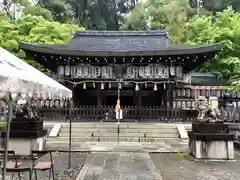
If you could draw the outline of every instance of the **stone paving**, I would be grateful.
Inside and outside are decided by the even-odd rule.
[[[190,156],[186,153],[141,153],[119,152],[95,152],[90,155],[87,160],[82,170],[76,179],[77,180],[240,180],[240,173],[239,169],[240,165],[240,156],[239,152],[236,152],[236,161],[232,162],[218,162],[196,161]]]
[[[195,161],[193,158],[186,154],[174,153],[162,153],[150,154],[151,158],[157,169],[161,172],[162,180],[240,180],[240,170],[239,172],[240,164],[240,155],[236,152],[235,159],[236,157],[236,162],[215,162],[199,161]]]
[[[170,140],[159,142],[107,142],[83,142],[78,144],[80,145],[73,145],[72,148],[73,151],[87,151],[108,152],[125,151],[150,152],[187,152],[189,151],[188,146],[188,140],[184,141],[180,139],[173,139],[175,140]],[[68,143],[63,143],[55,144],[47,143],[46,146],[47,149],[52,149],[60,151],[61,150],[65,151],[68,150]]]
[[[89,156],[87,161],[84,166],[82,171],[76,179],[77,180],[161,180],[161,177],[155,166],[154,166],[148,153],[140,153],[118,152],[96,152],[98,153],[93,153]]]
[[[72,170],[69,174],[68,169],[68,153],[63,153],[55,152],[57,153],[53,153],[54,167],[55,180],[67,180],[76,178],[77,175],[84,165],[86,158],[88,155],[88,153],[72,153],[71,158],[71,166]],[[37,174],[37,179],[40,180],[49,180],[49,172],[47,171],[38,171]],[[26,166],[32,166],[32,161],[30,160],[21,159],[18,161],[25,165]],[[12,173],[7,173],[7,175],[6,180],[19,180],[19,179],[16,173],[14,175],[13,179],[11,179],[11,177]],[[44,162],[49,161],[50,158],[49,155],[45,155],[38,159],[38,161]],[[22,173],[21,174],[21,179],[24,180],[29,180],[29,176],[28,172],[24,172]],[[33,174],[32,179],[35,179],[35,177]],[[0,179],[2,179],[2,175],[0,175]]]

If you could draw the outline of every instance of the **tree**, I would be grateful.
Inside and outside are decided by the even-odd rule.
[[[234,10],[239,11],[240,9],[240,0],[202,0],[202,4],[203,8],[204,8],[209,11],[216,12],[222,11],[228,7],[228,6],[232,6]],[[189,0],[190,6],[194,8],[197,8],[197,0]]]
[[[62,44],[67,43],[71,40],[73,31],[78,30],[83,30],[84,28],[69,24],[62,24],[55,22],[46,20],[42,17],[28,15],[24,16],[15,23],[8,21],[4,20],[0,21],[0,46],[8,50],[16,55],[21,58],[25,58],[25,55],[23,51],[19,49],[19,41],[23,41],[32,43],[49,44]],[[27,60],[37,68],[40,68],[40,70],[44,70],[37,63],[31,60]]]
[[[231,8],[229,8],[221,12],[216,13],[216,16],[196,16],[189,20],[185,25],[185,37],[184,41],[189,44],[202,44],[223,43],[224,47],[223,51],[212,61],[210,61],[198,70],[205,72],[212,72],[217,74],[221,77],[228,78],[235,88],[240,89],[240,58],[239,60],[240,54],[240,50],[239,52],[240,46],[240,13],[236,12]]]
[[[33,6],[29,6],[25,8],[24,7],[23,13],[26,15],[31,14],[29,15],[37,16],[41,16],[45,19],[49,21],[53,20],[53,17],[51,13],[48,9],[43,8],[38,5],[31,5]]]
[[[191,15],[196,14],[196,11],[190,8],[189,5],[189,1],[187,0],[150,0],[145,3],[140,3],[135,7],[130,15],[125,18],[125,22],[123,26],[123,29],[139,30],[148,29],[165,29],[165,28],[169,31],[170,31],[172,38],[174,42],[178,43],[182,37],[183,32],[183,28],[182,25],[184,24],[188,17],[193,16]]]
[[[97,30],[119,30],[119,23],[120,17],[119,19],[120,14],[118,6],[117,0],[103,0],[105,1],[99,0],[81,0],[83,1],[77,0],[67,0],[67,1],[71,6],[73,10],[77,24],[82,25],[88,29]]]
[[[67,0],[39,0],[37,4],[43,8],[48,9],[51,13],[53,17],[53,20],[58,22],[65,23],[70,23],[74,22],[74,17],[73,19],[74,14],[73,13],[72,8],[69,4]]]
[[[130,12],[134,8],[138,1],[139,0],[39,0],[38,4],[42,7],[47,9],[51,11],[53,16],[53,20],[60,22],[73,22],[78,25],[82,25],[88,29],[97,30],[119,30],[120,26],[122,23],[122,15]]]

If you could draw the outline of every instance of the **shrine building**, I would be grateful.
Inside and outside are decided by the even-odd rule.
[[[169,33],[165,30],[135,31],[77,31],[69,44],[40,44],[20,42],[20,48],[24,50],[28,58],[35,60],[50,70],[53,77],[64,85],[73,90],[74,107],[91,107],[96,109],[110,107],[115,107],[118,96],[118,89],[120,89],[120,103],[122,108],[126,110],[126,117],[129,112],[134,110],[138,116],[151,118],[151,108],[154,107],[165,112],[180,108],[184,109],[194,107],[194,99],[200,92],[196,91],[196,88],[192,88],[190,72],[205,63],[205,62],[214,58],[217,53],[223,49],[223,44],[210,44],[194,46],[192,45],[177,45],[171,44]],[[208,96],[216,94],[222,95],[218,87],[213,90],[209,90]],[[183,97],[188,97],[187,100],[182,101]],[[113,111],[107,108],[106,113]],[[159,116],[158,112],[155,116]]]

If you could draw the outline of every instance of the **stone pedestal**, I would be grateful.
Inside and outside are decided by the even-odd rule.
[[[202,123],[194,122],[196,123],[192,123],[192,131],[188,133],[189,137],[189,146],[190,152],[193,156],[193,157],[197,159],[216,160],[234,160],[234,144],[233,146],[234,135],[230,134],[229,131],[228,125],[223,123]]]
[[[32,150],[44,150],[44,146],[46,138],[47,132],[48,131],[43,129],[43,120],[36,118],[28,118],[23,117],[19,118],[14,118],[11,123],[10,127],[10,131],[8,149],[11,150],[15,151],[16,155],[25,156],[26,156],[30,155]],[[5,139],[5,132],[2,132],[1,137]]]

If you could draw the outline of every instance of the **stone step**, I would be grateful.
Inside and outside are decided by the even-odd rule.
[[[127,128],[131,128],[146,129],[175,129],[176,127],[176,125],[174,124],[162,124],[158,123],[154,124],[155,123],[151,124],[147,124],[137,123],[135,124],[127,124]]]
[[[89,132],[91,133],[87,132],[72,132],[71,135],[73,137],[92,137],[93,135],[93,133]],[[69,132],[60,132],[58,137],[68,137],[69,136]]]
[[[73,139],[72,137],[72,142],[79,142],[94,141],[98,141],[98,137],[74,137]],[[67,137],[58,137],[56,138],[47,138],[46,142],[54,142],[52,143],[59,142],[68,142],[69,138]]]
[[[179,138],[147,138],[129,137],[119,137],[119,139],[116,137],[100,137],[102,138],[95,137],[91,137],[85,138],[84,137],[80,138],[72,139],[72,144],[80,144],[84,142],[90,141],[94,141],[111,142],[117,142],[118,140],[122,142],[156,142],[161,142],[171,140],[179,140]],[[68,143],[68,138],[63,139],[59,139],[57,138],[55,139],[47,139],[46,143],[49,144],[55,144]]]
[[[72,132],[90,132],[88,133],[93,132],[98,132],[98,129],[94,128],[79,128],[73,127],[72,130]],[[63,127],[62,127],[60,131],[61,132],[69,132],[69,128]]]
[[[74,128],[76,127],[72,128],[72,132],[116,132],[119,130],[116,128],[91,128],[93,129],[89,128]],[[59,131],[64,132],[69,132],[69,128],[61,128],[61,130]]]
[[[117,133],[102,133],[98,132],[96,133],[90,133],[92,134],[86,133],[72,133],[72,137],[79,137],[84,136],[84,137],[88,136],[95,137],[117,137],[118,135]],[[120,138],[121,137],[144,137],[145,135],[145,133],[119,133]],[[64,134],[60,133],[59,136],[59,138],[64,137],[68,137],[68,134]]]
[[[159,142],[166,141],[167,142],[169,140],[179,140],[179,138],[174,137],[170,138],[172,137],[163,137],[161,138],[141,138],[140,137],[139,142]]]
[[[176,124],[172,124],[156,123],[120,123],[120,128],[158,128],[167,129],[176,128]],[[113,122],[114,123],[76,123],[72,124],[72,127],[75,128],[116,128],[118,127],[117,123]],[[69,128],[69,124],[64,124],[63,123],[62,128]]]
[[[175,138],[174,137],[178,138],[179,136],[180,135],[176,132],[177,133],[168,133],[164,134],[160,133],[145,133],[145,137],[149,138],[147,137],[153,138],[164,137],[169,138],[167,137],[171,138]]]
[[[158,133],[177,133],[177,128],[167,129],[169,128],[165,129],[160,129],[154,128],[156,129],[150,128],[148,129],[139,129],[140,132],[147,133],[151,132]]]
[[[117,136],[117,133],[116,132],[110,133],[94,132],[94,133],[78,132],[72,132],[72,137],[80,137],[82,136],[87,137],[85,136],[92,137],[96,137],[103,136],[107,137],[111,136],[109,137],[113,136]],[[59,133],[59,137],[68,137],[69,135],[69,133],[61,133],[63,132]]]
[[[170,132],[160,133],[159,132],[157,133],[152,132],[146,133],[134,133],[136,132],[130,133],[121,133],[120,131],[119,136],[122,137],[179,137],[179,134],[176,132],[168,133]],[[113,133],[107,132],[109,133],[99,132],[88,133],[86,132],[72,132],[72,138],[77,137],[111,137],[118,136],[118,133]],[[58,137],[60,138],[64,137],[68,137],[69,135],[69,133],[67,132],[60,132]]]
[[[173,139],[179,139],[179,138],[175,136],[171,136],[165,137],[164,136],[160,137],[141,137],[119,136],[109,136],[87,137],[81,136],[83,137],[72,137],[72,141],[77,141],[81,142],[86,141],[117,141],[118,139],[118,138],[122,141],[134,141],[139,142],[142,138],[144,142],[146,140],[144,139],[149,139],[149,141],[154,141],[154,139],[160,139],[164,140]],[[67,137],[59,137],[55,138],[48,138],[47,141],[68,141],[69,138]]]
[[[146,129],[128,128],[119,128],[120,132],[127,133],[133,133],[131,132],[140,133],[138,132],[143,133],[153,132],[162,133],[173,133],[177,132],[177,130],[176,128],[172,129],[166,129],[156,128],[154,129],[150,128]],[[105,128],[72,128],[72,132],[90,132],[88,133],[101,132],[107,133],[109,132],[114,133],[112,132],[116,132],[119,130],[116,128],[109,128],[111,129]],[[67,128],[61,128],[60,132],[63,133],[68,133],[69,131],[69,129]]]
[[[72,127],[79,128],[117,128],[117,123],[76,123],[72,124]],[[69,128],[69,124],[63,124],[62,127],[65,128]]]

